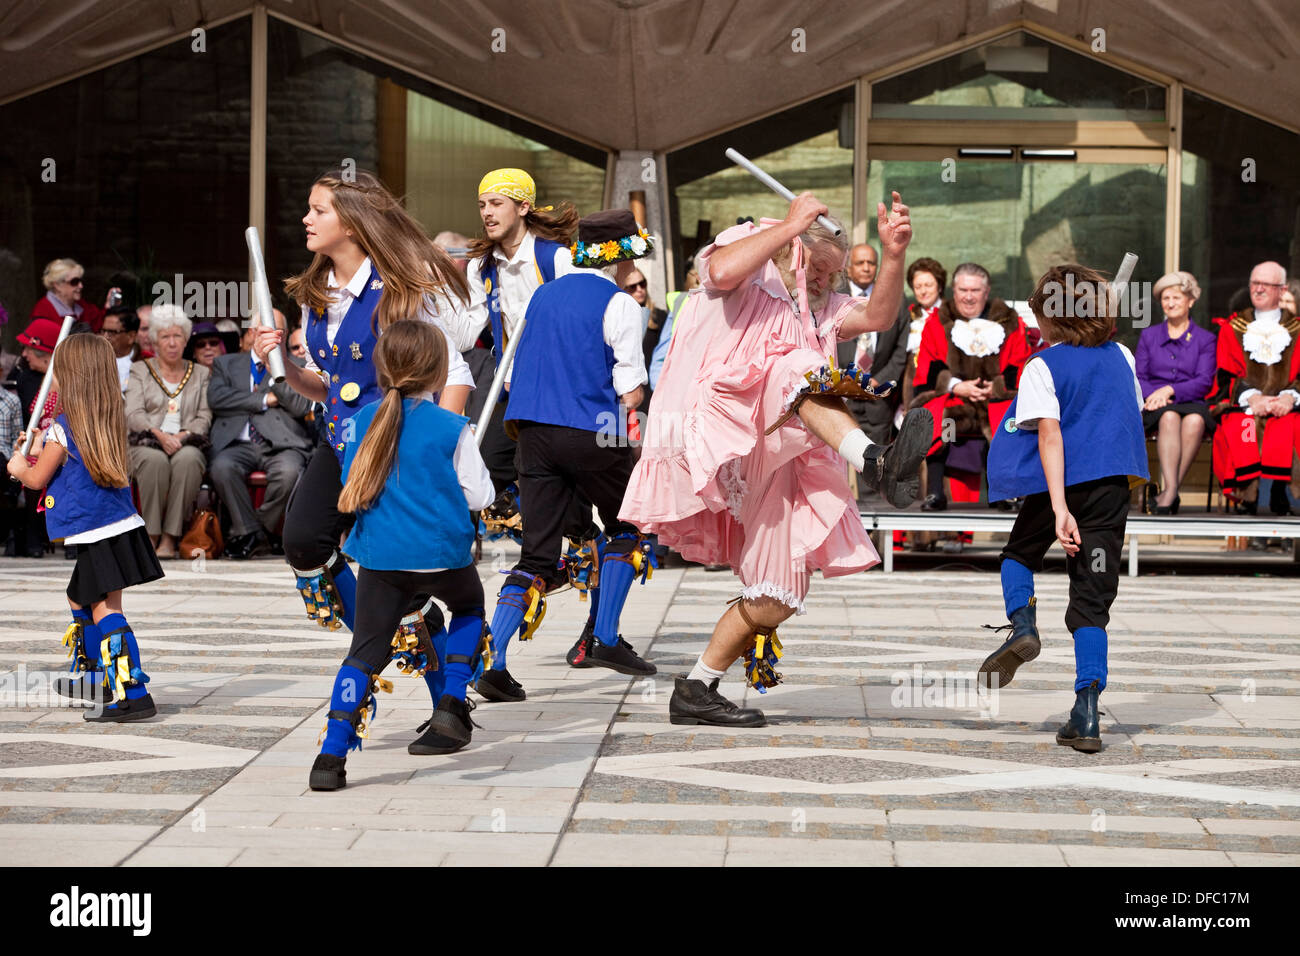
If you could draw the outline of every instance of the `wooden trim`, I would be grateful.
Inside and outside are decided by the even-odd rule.
[[[1165,248],[1165,273],[1178,271],[1181,251],[1181,192],[1182,124],[1182,84],[1175,80],[1169,89],[1167,116],[1169,124],[1169,141],[1167,149],[1166,170],[1167,187],[1166,194]]]
[[[395,196],[405,199],[407,188],[407,139],[408,135],[407,116],[407,92],[406,88],[384,77],[377,85],[376,92],[377,119],[376,128],[376,147],[379,177]]]
[[[843,90],[855,84],[856,79],[846,79],[810,95],[785,103],[778,107],[731,122],[703,133],[669,145],[660,150],[665,154],[669,154],[722,134],[763,120],[804,104]]]
[[[267,100],[268,23],[266,7],[260,3],[254,6],[251,16],[249,168],[249,191],[248,224],[257,228],[264,255],[269,244],[266,232]],[[252,279],[250,261],[250,284]]]
[[[1115,121],[1046,122],[1025,121],[999,122],[945,120],[925,121],[891,118],[871,120],[872,141],[876,144],[937,145],[955,148],[967,146],[1079,147],[1158,147],[1162,149],[1168,145],[1169,129],[1166,122],[1146,123]]]
[[[851,233],[854,244],[865,243],[868,238],[868,209],[871,199],[867,194],[869,162],[868,157],[868,125],[871,109],[871,83],[863,78],[855,82],[855,106],[852,196],[852,218]]]

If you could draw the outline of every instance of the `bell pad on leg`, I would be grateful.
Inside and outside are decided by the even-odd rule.
[[[438,659],[422,611],[413,611],[402,617],[390,644],[394,650],[393,661],[400,672],[404,674],[423,677],[427,671],[439,669]]]
[[[545,599],[547,588],[545,580],[540,576],[529,577],[516,571],[503,572],[510,576],[498,596],[498,604],[508,606],[523,612],[523,617],[518,629],[518,638],[522,641],[531,640],[547,612]],[[521,592],[506,593],[506,586],[514,585],[526,589]]]
[[[307,570],[294,569],[297,577],[297,587],[304,600],[308,617],[320,626],[330,630],[337,630],[344,625],[344,609],[342,599],[334,579],[330,564]]]
[[[744,652],[745,672],[748,683],[762,694],[766,693],[766,689],[782,682],[782,675],[774,669],[784,653],[775,627],[761,627],[754,622],[745,609],[743,597],[734,599],[728,604],[734,604],[747,627],[752,631],[754,643]]]
[[[132,630],[128,627],[121,627],[104,634],[101,641],[100,657],[104,670],[103,685],[112,692],[114,701],[125,699],[127,688],[142,686],[151,679],[143,672],[140,661],[132,659],[130,651],[130,643],[125,639],[128,634],[134,637]]]
[[[87,652],[86,641],[86,627],[83,621],[74,620],[66,630],[62,640],[63,645],[68,649],[67,656],[71,659],[70,674],[79,675],[96,670]]]

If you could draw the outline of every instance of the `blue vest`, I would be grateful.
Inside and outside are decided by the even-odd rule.
[[[1066,487],[1111,476],[1148,477],[1146,442],[1132,371],[1119,346],[1112,341],[1096,348],[1057,344],[1034,356],[1032,360],[1047,363],[1059,402],[1065,465],[1064,479]],[[1047,491],[1047,484],[1038,451],[1038,432],[1017,428],[1018,396],[1011,404],[991,442],[987,463],[990,502]]]
[[[305,333],[307,347],[317,366],[329,376],[324,415],[326,440],[342,463],[346,434],[346,424],[360,408],[382,398],[372,358],[377,339],[371,319],[382,295],[383,282],[372,267],[371,280],[361,296],[353,301],[339,326],[332,347],[327,340],[327,316],[313,311],[309,313]]]
[[[55,473],[46,490],[44,501],[47,533],[51,539],[59,539],[100,528],[137,514],[129,485],[122,488],[106,488],[95,483],[83,461],[74,439],[66,416],[61,414],[55,421],[62,427],[67,440],[67,458]]]
[[[493,339],[493,355],[499,358],[504,353],[503,321],[500,306],[499,286],[497,262],[495,256],[490,252],[484,257],[480,274],[485,286],[487,307],[490,316]],[[534,262],[540,280],[543,285],[555,280],[555,252],[566,247],[561,243],[534,236]]]
[[[454,452],[468,419],[447,411],[430,402],[409,398],[403,400],[404,415],[394,466],[379,497],[359,513],[343,550],[363,567],[372,570],[417,570],[461,568],[472,562],[476,532],[454,465]],[[342,472],[344,485],[362,440],[380,405],[375,401],[354,415],[355,435],[348,438]]]
[[[604,341],[604,313],[611,299],[621,291],[614,283],[598,274],[569,274],[540,288],[533,295],[526,314],[526,324],[515,356],[505,420],[524,420],[597,432],[622,433],[620,424],[626,421],[611,379],[615,353]]]

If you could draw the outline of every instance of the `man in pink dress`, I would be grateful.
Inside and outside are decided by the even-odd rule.
[[[848,242],[815,222],[829,210],[809,192],[795,198],[784,220],[740,225],[724,231],[695,258],[701,282],[681,310],[650,412],[641,456],[625,496],[620,516],[696,563],[729,565],[740,577],[744,589],[717,623],[709,644],[689,675],[678,677],[669,707],[672,723],[763,726],[762,711],[740,709],[716,692],[725,670],[744,653],[748,681],[762,692],[780,680],[773,667],[781,653],[774,628],[802,608],[814,570],[829,576],[852,574],[880,561],[861,523],[844,464],[847,460],[896,507],[907,507],[918,494],[920,468],[933,426],[928,410],[910,412],[891,446],[872,443],[839,397],[810,394],[805,374],[829,365],[838,341],[890,327],[897,319],[903,284],[903,258],[912,234],[908,209],[894,192],[891,211],[877,205],[882,264],[869,301],[832,292],[845,263]]]

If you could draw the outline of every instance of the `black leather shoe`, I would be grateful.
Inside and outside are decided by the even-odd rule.
[[[119,700],[114,704],[97,707],[83,714],[83,720],[89,722],[126,722],[144,720],[155,716],[157,712],[154,700],[147,692],[143,697],[133,700]]]
[[[341,789],[346,786],[345,758],[324,753],[320,753],[317,757],[311,769],[309,780],[309,788],[314,791],[331,791]]]
[[[607,645],[597,639],[592,641],[590,660],[593,666],[605,667],[626,675],[639,676],[648,676],[657,673],[655,665],[646,661],[637,654],[630,644],[620,638],[617,644]]]
[[[282,536],[273,534],[268,535],[269,543],[269,549],[271,555],[278,556],[285,556],[282,540]]]
[[[226,553],[232,560],[246,560],[258,554],[266,552],[269,548],[269,544],[262,533],[258,531],[236,537],[229,542],[226,549]]]
[[[473,705],[466,700],[462,700],[448,694],[442,696],[436,709],[429,720],[416,729],[423,732],[422,736],[408,745],[408,753],[415,755],[438,755],[454,753],[467,745],[471,739],[473,726],[470,714]]]
[[[475,684],[475,690],[488,701],[497,702],[519,702],[526,699],[526,694],[522,686],[514,680],[505,668],[486,670]]]
[[[594,625],[589,619],[577,641],[566,655],[566,661],[572,667],[582,669],[596,666],[590,659],[592,646],[595,642],[594,635]]]
[[[947,510],[948,503],[946,496],[938,494],[929,494],[922,502],[920,506],[920,510],[926,512],[936,512]]]
[[[675,686],[669,705],[670,723],[682,725],[703,725],[749,727],[761,727],[766,725],[765,715],[757,709],[742,709],[716,692],[720,679],[715,679],[708,684],[682,675],[675,678]]]
[[[920,488],[919,470],[933,439],[933,417],[927,409],[912,409],[905,417],[895,440],[888,445],[872,444],[865,450],[865,466],[860,476],[867,487],[880,492],[884,498],[897,508],[906,508],[915,500]]]
[[[1059,745],[1070,746],[1079,752],[1094,753],[1102,750],[1099,726],[1099,697],[1100,689],[1098,681],[1093,681],[1089,686],[1076,692],[1076,701],[1066,724],[1057,732],[1056,740]]]
[[[1003,644],[983,662],[979,669],[978,676],[979,683],[986,688],[997,689],[1006,687],[1012,680],[1021,664],[1037,659],[1041,651],[1041,642],[1036,626],[1036,598],[1031,598],[1029,604],[1013,612],[1010,617],[1010,624],[991,629],[1000,630],[1010,626],[1011,634]]]

